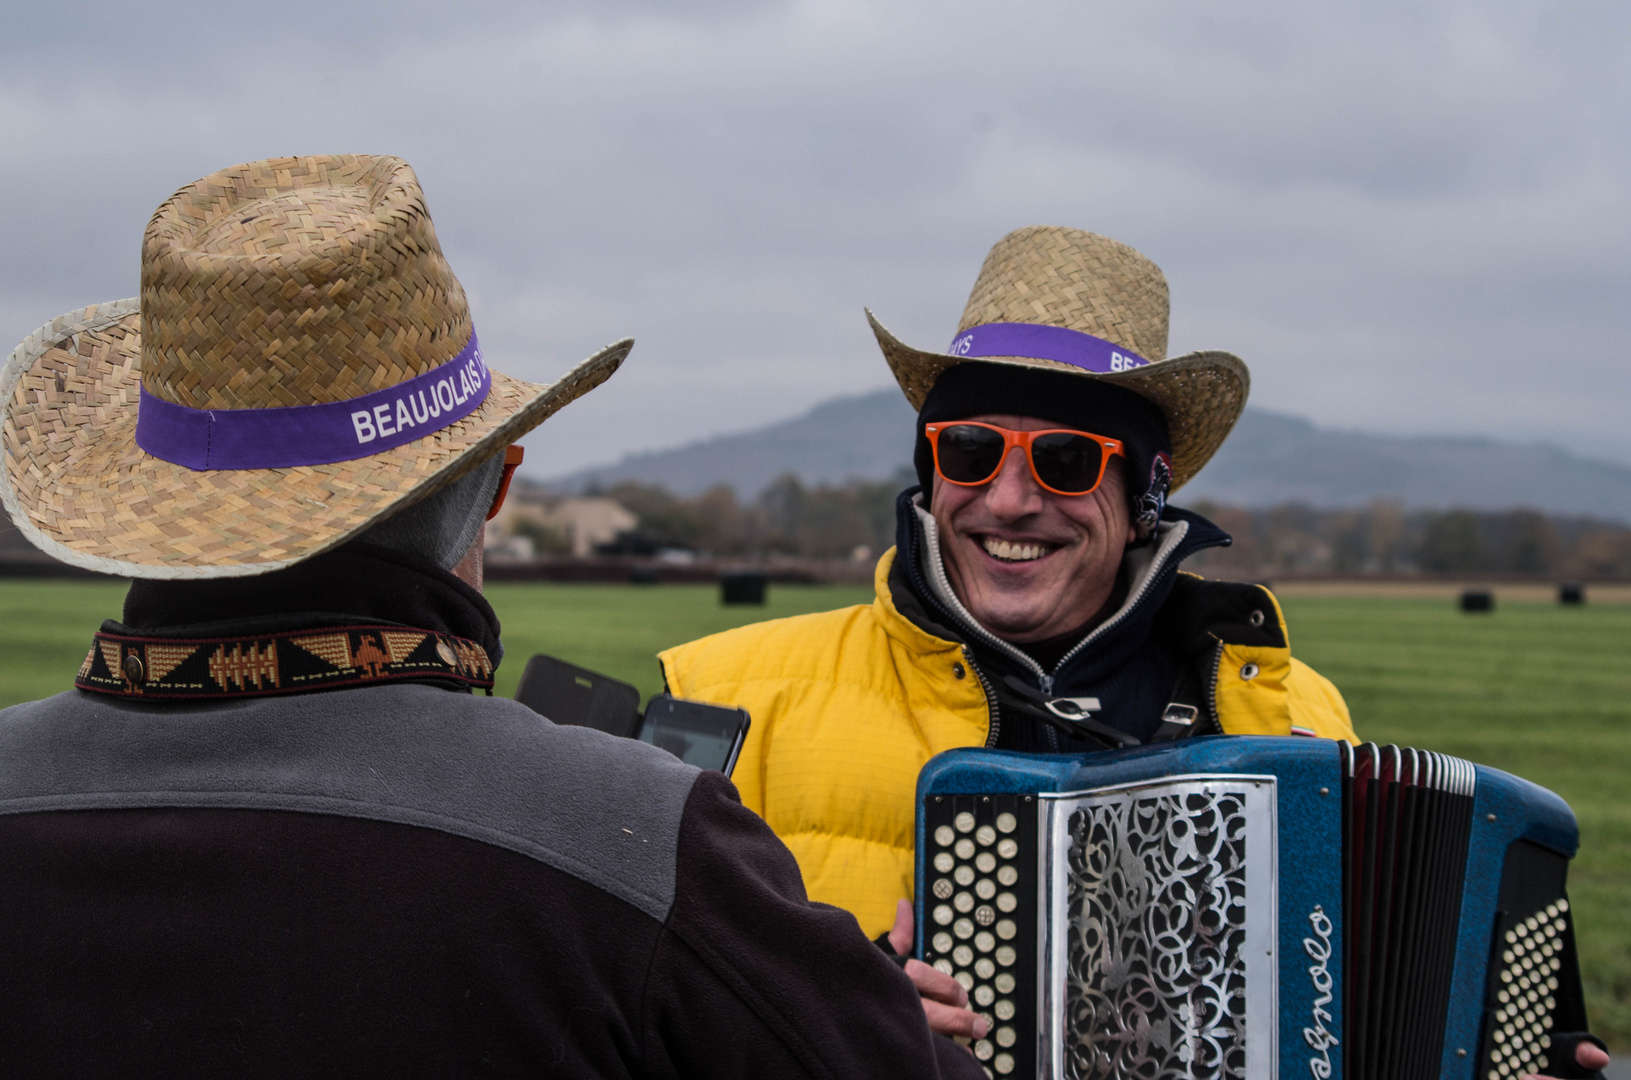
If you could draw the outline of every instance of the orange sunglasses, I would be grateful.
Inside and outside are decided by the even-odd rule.
[[[1120,441],[1073,429],[1018,431],[983,422],[926,423],[924,432],[932,447],[936,471],[947,483],[968,487],[984,485],[997,477],[1010,450],[1023,447],[1032,475],[1039,486],[1054,494],[1073,497],[1090,493],[1101,484],[1110,457],[1125,454]]]
[[[506,448],[500,482],[486,520],[492,520],[499,512],[504,502],[516,469],[524,460],[524,447],[512,444]]]

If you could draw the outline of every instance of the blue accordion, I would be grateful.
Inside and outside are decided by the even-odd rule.
[[[1552,1033],[1587,1030],[1565,876],[1579,839],[1573,814],[1557,795],[1503,772],[1434,753],[1314,739],[1217,736],[1073,757],[959,749],[931,759],[918,778],[917,955],[960,981],[992,1028],[973,1048],[991,1075],[1058,1079],[1191,1077],[1505,1080],[1544,1067]]]

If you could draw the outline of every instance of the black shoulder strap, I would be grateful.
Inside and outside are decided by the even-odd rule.
[[[1140,740],[1092,718],[1090,710],[1098,707],[1096,703],[1084,709],[1081,702],[1087,699],[1050,698],[1012,674],[992,685],[1000,707],[1005,714],[1016,714],[1042,721],[1073,737],[1090,739],[1099,743],[1107,750],[1142,745]]]

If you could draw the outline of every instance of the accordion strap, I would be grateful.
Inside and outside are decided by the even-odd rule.
[[[1092,718],[1089,710],[1098,708],[1096,699],[1053,698],[1043,694],[1014,675],[1009,675],[993,687],[1002,710],[1042,721],[1073,737],[1090,739],[1109,749],[1142,745],[1140,740]],[[1084,708],[1082,701],[1092,701],[1091,705]]]

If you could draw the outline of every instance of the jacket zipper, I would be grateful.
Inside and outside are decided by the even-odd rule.
[[[1179,522],[1182,528],[1173,539],[1170,545],[1163,544],[1166,550],[1152,564],[1144,576],[1137,592],[1108,620],[1097,627],[1061,658],[1054,668],[1055,673],[1061,671],[1068,662],[1082,652],[1098,638],[1107,633],[1139,606],[1165,568],[1168,561],[1181,543],[1188,530],[1188,522]],[[1051,694],[1051,687],[1043,691]]]
[[[976,663],[971,648],[964,644],[961,649],[968,668],[978,679],[986,699],[988,710],[988,738],[984,744],[985,748],[994,748],[1001,729],[1000,707],[997,701],[992,687]]]
[[[1215,648],[1209,679],[1209,684],[1207,690],[1207,702],[1210,713],[1209,726],[1216,729],[1215,733],[1222,734],[1220,716],[1217,700],[1217,692],[1220,675],[1221,662],[1224,646],[1220,640]]]
[[[919,542],[925,552],[932,552],[926,559],[936,579],[930,586],[930,593],[968,636],[977,638],[991,648],[1031,671],[1037,678],[1044,693],[1052,693],[1052,678],[1038,663],[1027,654],[992,634],[970,616],[957,598],[945,576],[944,566],[937,547],[937,538],[929,535],[928,528],[932,518],[925,522],[922,516],[916,521]],[[952,602],[948,603],[934,586],[942,586]]]

